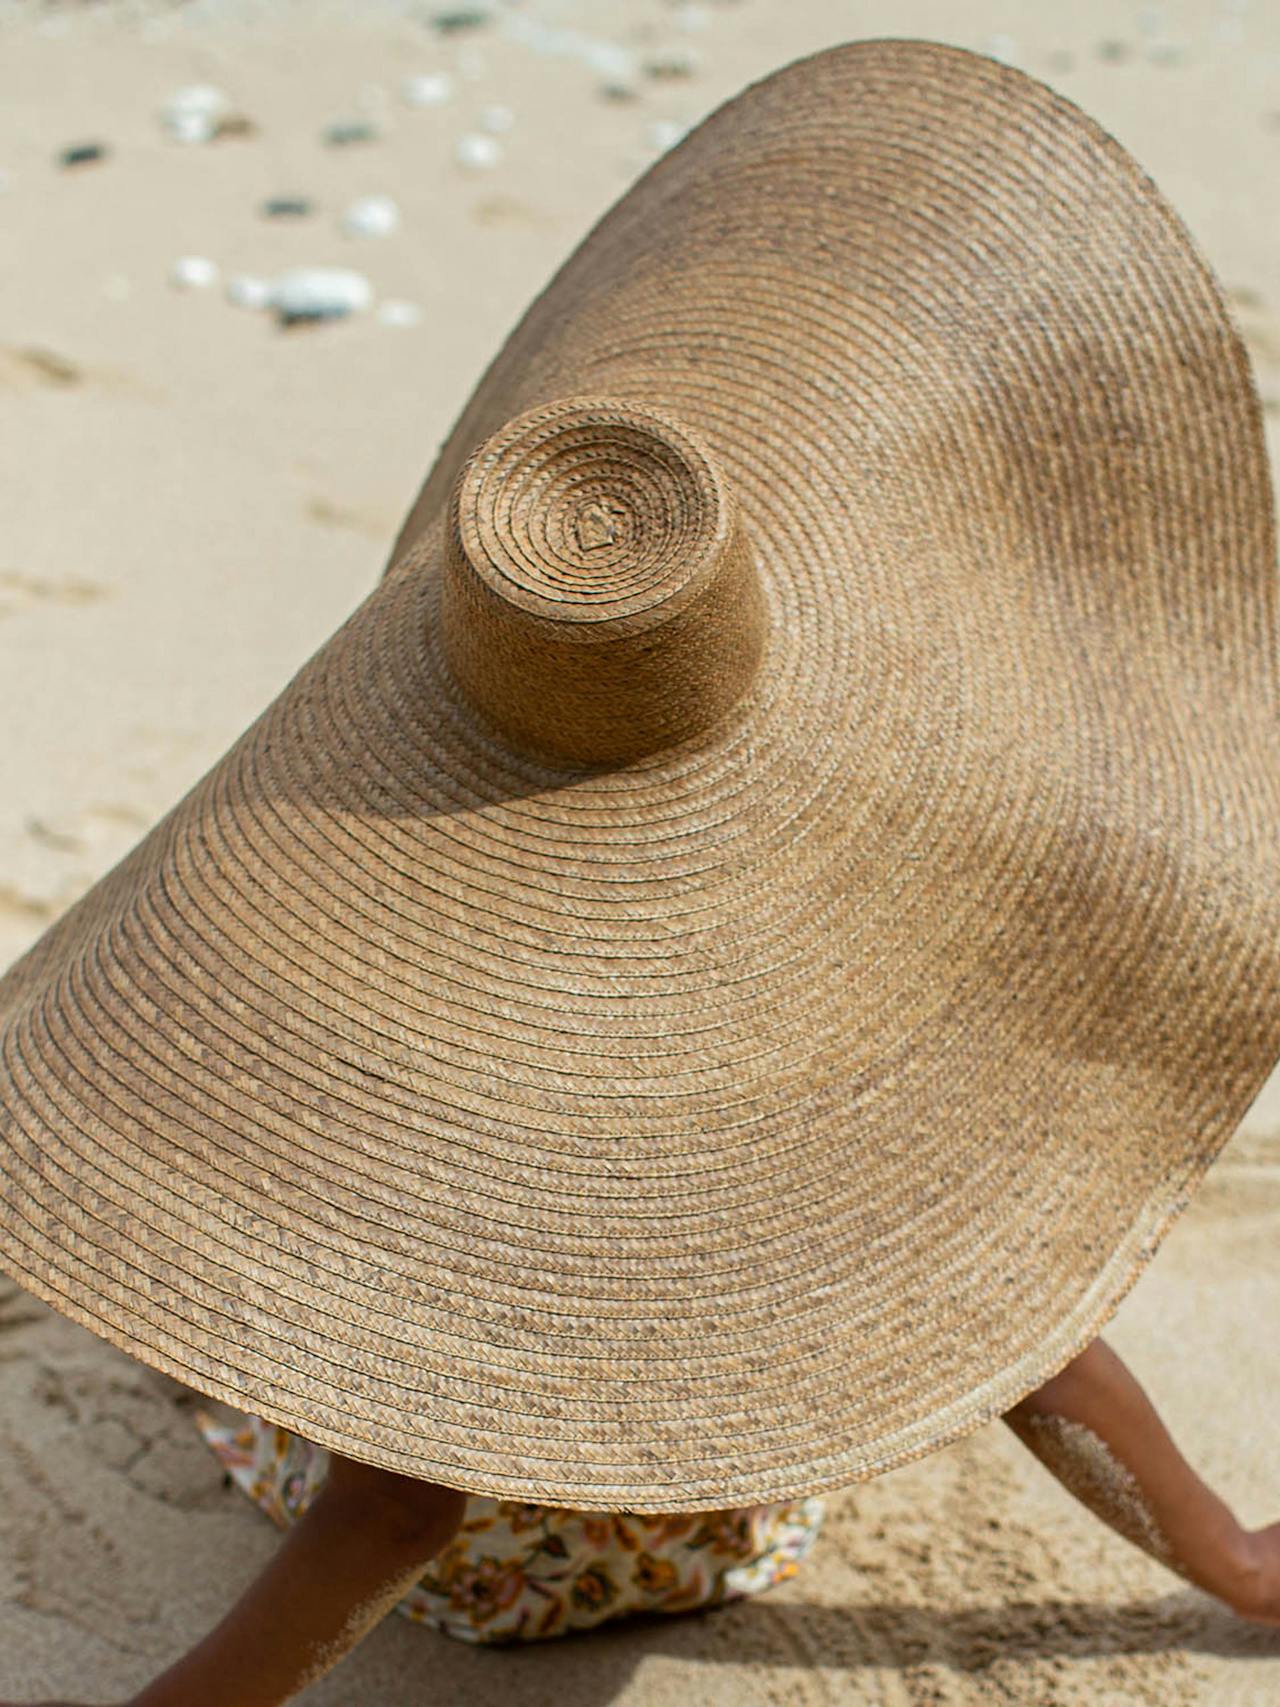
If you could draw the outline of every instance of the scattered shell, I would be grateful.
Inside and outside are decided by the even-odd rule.
[[[454,34],[485,27],[490,21],[490,13],[485,9],[475,7],[449,10],[435,13],[430,20],[431,27],[441,34]]]
[[[688,133],[689,125],[676,120],[658,120],[647,127],[646,138],[650,147],[664,152],[675,145]]]
[[[95,142],[86,142],[65,147],[57,156],[57,164],[64,168],[75,167],[87,164],[100,162],[108,156],[109,150],[106,144]]]
[[[390,235],[400,226],[400,210],[393,198],[385,194],[376,194],[360,198],[349,206],[343,215],[342,228],[348,235],[378,237]]]
[[[503,19],[504,34],[541,55],[577,58],[602,78],[622,82],[631,81],[636,74],[636,62],[633,53],[619,44],[587,35],[583,32],[549,25],[519,13],[506,13]]]
[[[315,211],[314,204],[308,198],[297,196],[276,196],[269,199],[263,203],[260,211],[265,218],[297,218],[309,216]]]
[[[227,300],[237,307],[253,310],[261,310],[271,306],[272,286],[268,280],[254,275],[236,274],[228,279],[226,290]]]
[[[220,124],[228,118],[230,105],[226,93],[212,85],[190,85],[175,91],[161,110],[161,122],[176,140],[187,143],[201,143],[209,141],[217,132]]]
[[[455,147],[455,157],[459,164],[471,168],[490,168],[500,163],[504,152],[502,146],[493,136],[481,133],[467,133],[459,138]]]
[[[270,304],[283,325],[339,318],[369,309],[373,295],[369,280],[362,274],[344,269],[304,267],[290,270],[276,279],[270,288]]]
[[[515,116],[512,109],[502,104],[495,103],[487,106],[480,113],[478,123],[483,130],[496,134],[505,133],[511,129],[515,121]]]
[[[442,71],[419,74],[406,79],[402,86],[403,97],[408,104],[415,107],[424,107],[441,104],[449,98],[453,89],[452,79],[448,73]]]
[[[377,308],[376,317],[380,323],[391,327],[402,328],[411,328],[420,324],[423,317],[421,308],[416,304],[406,301],[393,299],[385,301]]]
[[[199,289],[211,287],[218,281],[219,269],[213,261],[204,256],[184,256],[174,263],[170,276],[171,282],[178,289]]]
[[[380,133],[376,125],[364,120],[338,121],[327,126],[322,133],[322,140],[327,146],[339,147],[372,142],[379,139]]]

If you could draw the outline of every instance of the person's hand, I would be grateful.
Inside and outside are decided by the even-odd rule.
[[[1267,1526],[1246,1535],[1246,1564],[1242,1582],[1236,1595],[1231,1598],[1230,1604],[1239,1615],[1257,1622],[1280,1626],[1280,1522]]]

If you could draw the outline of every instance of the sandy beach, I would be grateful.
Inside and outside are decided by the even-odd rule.
[[[1027,0],[534,0],[492,8],[390,2],[0,3],[0,446],[5,516],[0,569],[0,964],[14,959],[213,763],[372,586],[438,446],[507,330],[598,217],[680,133],[750,81],[816,48],[865,36],[915,35],[992,53],[1053,84],[1120,139],[1177,209],[1223,284],[1254,361],[1275,470],[1280,420],[1280,234],[1272,188],[1280,158],[1280,7],[1268,0],[1081,1],[1070,8]],[[471,1649],[393,1616],[306,1700],[322,1707],[474,1706],[831,1707],[837,1704],[1270,1704],[1280,1698],[1280,1634],[1244,1624],[1100,1527],[997,1425],[917,1464],[830,1497],[828,1524],[801,1574],[769,1595],[703,1618],[650,1622],[502,1653]],[[189,1420],[192,1397],[0,1280],[0,1699],[124,1697],[200,1636],[275,1547],[275,1531],[223,1477]],[[1280,1518],[1280,1074],[1275,1076],[1108,1330],[1193,1462],[1250,1525]],[[252,301],[290,268],[354,269],[368,281],[369,304],[343,319],[291,326]],[[191,87],[218,90],[219,102],[178,102]]]

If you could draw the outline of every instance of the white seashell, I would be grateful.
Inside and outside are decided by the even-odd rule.
[[[458,139],[455,149],[455,156],[458,162],[464,166],[477,169],[490,168],[498,164],[504,152],[501,144],[494,137],[481,133],[466,133]]]
[[[290,270],[276,279],[271,287],[270,304],[283,321],[336,318],[368,309],[372,301],[372,289],[365,275],[345,269],[304,267]]]
[[[342,228],[348,235],[377,237],[390,235],[400,226],[400,210],[392,197],[384,194],[364,196],[351,204],[343,215]]]
[[[508,38],[519,42],[542,56],[576,58],[604,79],[628,83],[635,74],[636,61],[633,53],[620,44],[591,36],[582,31],[545,24],[517,13],[504,15],[502,27]]]
[[[402,90],[405,101],[411,106],[422,107],[441,104],[449,98],[453,90],[453,82],[448,73],[442,71],[416,75],[405,80]]]
[[[381,324],[398,328],[410,328],[419,325],[423,317],[421,308],[415,303],[394,299],[383,302],[376,311],[376,317]]]
[[[218,122],[228,114],[230,104],[224,92],[212,85],[191,85],[176,91],[161,109],[161,120],[167,130],[179,141],[194,143],[207,141],[215,134]]]
[[[515,123],[515,115],[510,107],[497,103],[486,106],[481,112],[478,121],[481,128],[485,131],[497,134],[509,131]]]
[[[226,289],[227,300],[236,306],[253,310],[261,310],[270,306],[272,297],[272,285],[268,280],[254,275],[236,274],[228,279]]]
[[[175,287],[185,289],[208,288],[217,282],[220,270],[212,260],[199,256],[185,256],[176,261],[171,271],[171,281]]]

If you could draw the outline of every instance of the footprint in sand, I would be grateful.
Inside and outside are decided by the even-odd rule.
[[[29,924],[47,923],[57,916],[63,909],[58,901],[26,892],[10,884],[0,882],[0,919],[5,918]]]
[[[24,574],[16,571],[0,570],[0,618],[12,615],[22,609],[40,605],[79,606],[95,602],[109,596],[109,589],[100,583],[77,577],[56,579]]]
[[[351,530],[380,540],[387,538],[391,526],[386,517],[351,506],[340,505],[322,497],[313,497],[307,502],[306,510],[309,517],[323,526]]]
[[[517,224],[535,228],[545,227],[552,223],[546,214],[513,196],[498,193],[477,202],[472,207],[472,215],[477,223],[488,226]]]
[[[25,829],[29,837],[45,850],[60,853],[83,853],[108,843],[118,843],[122,836],[128,837],[147,827],[151,821],[147,814],[135,807],[118,803],[92,804],[76,818],[51,821],[33,816],[26,820]]]
[[[79,385],[84,377],[83,370],[69,358],[46,348],[34,347],[0,349],[0,376],[28,382],[63,388]]]

